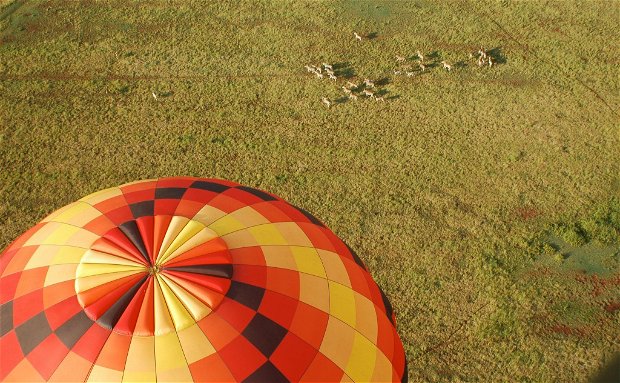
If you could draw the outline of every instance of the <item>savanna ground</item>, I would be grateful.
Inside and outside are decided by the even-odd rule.
[[[94,191],[138,179],[178,175],[224,178],[270,191],[315,214],[359,253],[392,301],[407,354],[411,381],[480,381],[563,382],[586,381],[620,349],[620,181],[618,1],[247,1],[1,0],[0,18],[0,249],[51,211]],[[340,75],[381,80],[385,103],[368,100],[344,101],[339,83],[316,79],[303,68],[304,64],[336,63]],[[432,64],[444,60],[457,64],[450,74],[435,66],[412,77],[394,76],[395,54],[411,57],[418,48],[427,53]],[[498,60],[494,68],[479,68],[466,56],[483,44]],[[323,96],[340,101],[329,109],[320,103]],[[361,44],[353,39],[352,31],[368,36]]]

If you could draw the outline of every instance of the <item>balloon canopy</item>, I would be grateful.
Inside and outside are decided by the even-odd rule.
[[[407,381],[404,349],[396,331],[392,307],[357,255],[315,217],[271,194],[227,181],[184,177],[140,181],[97,192],[56,211],[22,235],[0,255],[0,381],[102,381],[109,382],[142,381],[242,381],[283,382],[287,381],[332,382]]]

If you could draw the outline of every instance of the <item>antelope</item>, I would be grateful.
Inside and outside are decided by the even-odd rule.
[[[314,74],[318,77],[316,78],[322,79],[324,78],[323,74],[320,73],[315,71]]]
[[[394,75],[400,75],[403,73],[399,70],[394,70]]]
[[[492,58],[490,57],[492,56],[488,56],[488,63],[489,67],[492,67],[494,64],[494,62]]]
[[[363,83],[368,87],[374,88],[375,87],[374,83],[370,80],[365,78]]]
[[[452,69],[452,65],[449,64],[445,61],[441,61],[441,64],[444,66],[442,67],[448,71],[451,71]]]
[[[399,62],[405,62],[406,60],[406,58],[402,56],[397,56],[399,55],[395,56],[396,57],[396,61]]]
[[[152,95],[155,100],[158,100],[157,94],[154,92],[152,92]]]
[[[422,72],[424,72],[426,70],[426,66],[422,63],[419,63],[419,66]]]
[[[346,84],[349,88],[354,89],[352,88],[357,88],[358,86],[358,85],[349,81],[347,81]]]
[[[481,47],[478,52],[479,55],[484,59],[488,58],[487,57],[487,53],[486,50],[482,47]]]
[[[485,64],[484,61],[483,57],[481,55],[478,59],[477,64],[480,68],[481,67]]]
[[[328,75],[334,75],[335,73],[335,72],[329,69],[327,69],[325,70]]]
[[[323,67],[328,70],[333,70],[333,69],[332,65],[326,63],[322,63]]]
[[[374,98],[375,97],[373,92],[370,91],[365,89],[364,91],[363,89],[363,94],[368,97],[370,98]]]
[[[330,73],[329,72],[329,76],[328,74],[330,80],[336,81],[337,79],[337,78],[334,74]]]
[[[359,41],[360,43],[362,40],[362,35],[361,37],[358,33],[354,32],[354,35],[355,39]]]
[[[374,96],[375,101],[379,102],[377,101],[385,102],[384,97],[380,96],[376,96],[375,98]]]
[[[321,101],[328,107],[326,108],[330,108],[332,103],[328,98],[324,97],[322,97]]]
[[[420,61],[424,61],[424,56],[421,51],[417,50],[416,53],[417,55],[420,60]]]
[[[415,72],[413,72],[407,71],[406,74],[407,77],[413,77],[415,74]]]
[[[314,70],[314,68],[310,67],[312,66],[306,65],[303,67],[309,72],[313,72]]]
[[[345,94],[349,95],[353,93],[352,92],[351,89],[347,88],[344,85],[342,88]]]
[[[358,100],[358,96],[354,94],[350,93],[352,94],[348,94],[349,99],[354,100]]]

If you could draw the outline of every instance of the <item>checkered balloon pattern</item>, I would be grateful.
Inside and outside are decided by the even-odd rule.
[[[357,255],[314,216],[268,193],[226,181],[183,177],[140,181],[94,193],[55,212],[23,234],[0,255],[0,381],[113,382],[197,381],[204,382],[399,382],[407,380],[405,355],[390,304]]]

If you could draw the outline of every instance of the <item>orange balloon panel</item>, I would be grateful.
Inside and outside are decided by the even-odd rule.
[[[180,177],[141,181],[100,191],[58,210],[21,236],[0,255],[0,381],[95,381],[118,382],[151,381],[330,382],[407,381],[406,360],[390,303],[356,254],[314,216],[266,192],[221,180]]]

